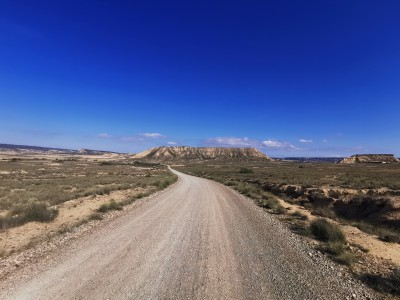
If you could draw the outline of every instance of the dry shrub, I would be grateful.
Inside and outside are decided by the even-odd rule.
[[[345,236],[343,232],[339,226],[335,224],[333,224],[322,218],[318,218],[311,222],[310,226],[310,230],[313,235],[318,239],[322,241],[331,242],[345,242],[346,240]]]

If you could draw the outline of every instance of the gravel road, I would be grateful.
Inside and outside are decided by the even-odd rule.
[[[1,299],[366,299],[367,295],[363,287],[353,280],[337,276],[340,269],[317,252],[308,248],[298,236],[294,235],[272,216],[241,195],[218,183],[173,171],[179,176],[178,182],[171,188],[117,218],[98,226],[93,233],[73,241],[34,267],[13,284],[0,285]]]

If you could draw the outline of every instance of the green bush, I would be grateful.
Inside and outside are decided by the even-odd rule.
[[[254,171],[252,169],[244,167],[242,167],[241,169],[240,167],[239,173],[245,173],[243,174],[250,173],[254,173]]]
[[[310,226],[310,230],[313,235],[318,239],[323,241],[332,242],[345,242],[346,240],[344,233],[338,225],[330,223],[325,219],[321,218],[318,218],[311,222]]]

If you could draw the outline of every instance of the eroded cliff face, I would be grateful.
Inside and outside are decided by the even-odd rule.
[[[366,163],[397,163],[400,161],[392,154],[358,154],[344,159],[339,162],[341,164],[347,164]]]
[[[195,160],[218,159],[230,159],[234,158],[249,159],[255,158],[260,159],[267,159],[272,160],[268,156],[258,150],[254,148],[233,148],[211,147],[189,147],[183,146],[171,147],[161,146],[144,151],[135,155],[134,158],[139,158],[157,160],[169,160],[190,159]]]

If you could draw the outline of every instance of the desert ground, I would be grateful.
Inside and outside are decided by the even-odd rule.
[[[127,299],[188,299],[352,299],[366,299],[371,296],[368,290],[357,282],[353,281],[348,274],[318,252],[311,250],[297,237],[272,216],[236,192],[215,182],[173,171],[180,180],[167,191],[101,226],[94,232],[74,241],[47,260],[19,270],[0,284],[5,299],[22,299],[27,298],[44,299],[65,298],[106,299],[110,298]]]
[[[5,256],[29,247],[34,244],[45,240],[54,235],[60,234],[91,220],[101,219],[106,211],[110,209],[120,209],[124,206],[168,186],[177,179],[163,167],[153,164],[139,164],[131,160],[127,160],[125,156],[111,155],[100,156],[70,155],[48,155],[43,154],[33,155],[20,154],[13,152],[1,153],[0,160],[0,229],[0,255]]]
[[[176,165],[177,169],[183,172],[217,181],[236,190],[273,214],[295,232],[307,238],[314,236],[309,232],[310,224],[317,219],[323,218],[340,227],[347,238],[343,249],[338,250],[337,245],[313,239],[308,241],[319,249],[332,259],[346,266],[356,278],[361,278],[367,284],[390,298],[399,296],[400,278],[400,164],[388,164],[345,165],[330,163],[315,163],[278,161],[272,162],[260,161],[256,162],[246,161],[233,163],[216,161],[214,162],[194,162]]]
[[[2,151],[0,158],[0,214],[1,228],[0,235],[1,295],[6,299],[34,298],[49,299],[61,294],[65,298],[154,298],[299,299],[332,299],[332,293],[339,299],[398,299],[400,286],[399,199],[400,169],[398,165],[341,165],[330,163],[304,163],[259,159],[187,160],[166,162],[151,161],[124,154],[79,155],[57,154],[25,154]],[[321,238],[313,229],[322,218],[339,238]]]

